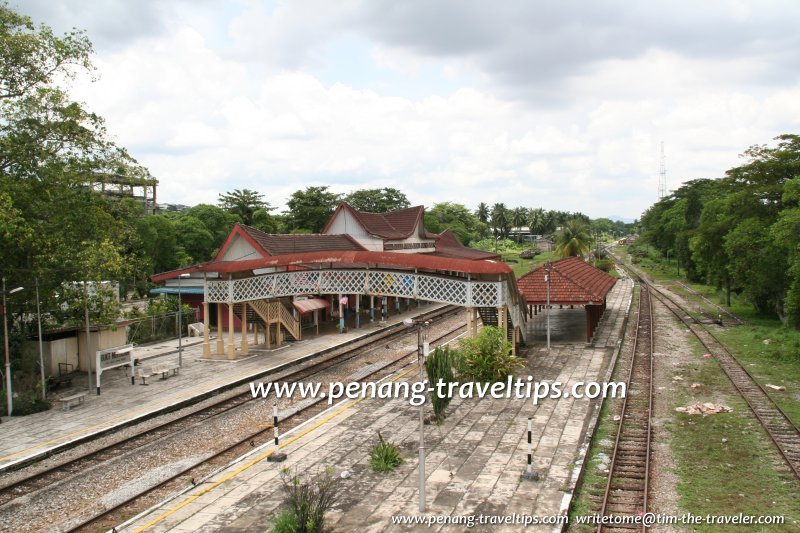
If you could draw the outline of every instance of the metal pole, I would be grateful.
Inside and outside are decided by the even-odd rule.
[[[549,264],[545,268],[546,272],[547,292],[547,307],[546,309],[547,313],[546,317],[547,325],[547,349],[549,353],[551,347],[550,328],[550,282],[551,268]]]
[[[90,354],[90,334],[89,311],[89,299],[88,282],[84,282],[85,295],[86,299],[85,304],[85,318],[86,340],[87,371],[88,381],[88,390],[91,391],[92,387],[91,355]]]
[[[527,467],[527,474],[530,476],[532,473],[532,420],[529,416],[528,421],[528,430],[527,434],[528,444]]]
[[[178,298],[179,302],[178,311],[178,345],[179,365],[182,369],[182,310],[181,287],[181,280],[184,275],[178,275]],[[246,334],[244,331],[242,335]]]
[[[11,374],[10,363],[8,337],[7,317],[6,296],[6,280],[4,276],[2,279],[2,307],[3,315],[4,337],[5,363],[7,402],[7,415],[11,416],[13,409]]]
[[[425,482],[424,422],[424,399],[420,406],[419,415],[419,512],[424,514],[426,507]],[[423,340],[422,335],[422,324],[418,324],[418,356],[419,362],[420,382],[424,382]]]
[[[43,400],[46,400],[46,385],[45,372],[43,358],[43,348],[42,331],[41,320],[40,303],[39,292],[38,277],[36,277],[35,286],[36,292],[37,314],[38,337],[39,341],[39,356],[41,373],[42,387],[42,396]]]

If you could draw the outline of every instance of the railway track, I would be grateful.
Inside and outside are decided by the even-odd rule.
[[[253,400],[251,393],[247,391],[197,409],[179,418],[163,422],[144,431],[116,441],[16,481],[0,488],[0,511],[16,504],[16,500],[74,478],[102,464],[124,456],[134,454],[137,450],[157,445],[162,441],[226,414]],[[366,347],[386,344],[387,340],[409,334],[403,327],[387,330],[386,334],[373,337],[355,345],[341,353],[336,353],[299,367],[268,376],[271,380],[292,381],[300,381],[358,357],[368,355]],[[439,320],[457,314],[458,309],[448,307],[423,314],[424,317]],[[258,438],[267,431],[272,431],[272,426],[249,436],[246,442]],[[242,443],[238,443],[220,451],[220,455],[229,452]],[[169,478],[175,479],[184,473]],[[378,367],[372,374],[382,369]]]
[[[633,339],[633,352],[627,380],[627,391],[622,407],[609,469],[608,477],[600,511],[601,516],[609,515],[634,517],[647,511],[651,449],[651,423],[653,392],[653,361],[654,317],[649,290],[644,286],[639,294],[637,323]],[[599,524],[597,532],[619,529],[623,526],[605,526]]]
[[[710,300],[708,298],[691,287],[681,282],[677,282],[677,285],[681,287],[684,291],[700,300],[717,313],[717,317],[715,317],[706,310],[701,308],[701,313],[712,321],[716,319],[722,322],[722,315],[726,316],[729,320],[731,325],[741,325],[745,322],[728,310],[716,304]]]
[[[708,353],[712,354],[734,387],[746,402],[755,416],[769,436],[789,469],[800,480],[800,430],[772,399],[769,394],[714,334],[703,324],[686,318],[683,306],[668,295],[657,289],[628,265],[622,265],[644,286],[649,287],[652,294],[682,323],[687,327],[703,346]]]
[[[186,487],[186,481],[178,482],[190,478],[199,480],[234,460],[253,448],[273,440],[273,425],[268,425],[256,432],[241,439],[198,464],[190,466],[179,473],[152,486],[116,505],[69,527],[66,532],[89,531],[106,531],[157,503],[147,497],[156,492],[173,492]],[[323,397],[311,402],[305,402],[279,423],[283,432],[286,425],[293,427],[323,412],[329,407]],[[375,376],[383,370],[389,369],[387,376],[398,370],[393,367],[405,368],[411,365],[416,365],[417,346],[403,351],[399,356],[379,367],[373,367],[365,372],[359,372],[356,381],[362,381]],[[446,342],[465,329],[465,325],[459,325],[428,341],[433,346]],[[410,364],[401,362],[409,358],[415,359]]]

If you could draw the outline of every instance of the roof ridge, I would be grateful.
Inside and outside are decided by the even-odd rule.
[[[570,281],[572,283],[582,288],[588,294],[595,298],[599,298],[599,296],[591,289],[582,283],[576,281],[573,277],[566,274],[560,269],[558,269],[559,274]],[[553,263],[554,265],[559,263],[566,262],[570,260],[575,259],[586,265],[591,266],[584,260],[576,256],[570,256],[562,259]]]

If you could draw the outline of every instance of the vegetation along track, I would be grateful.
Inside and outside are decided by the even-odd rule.
[[[180,433],[186,432],[201,425],[214,421],[248,403],[253,399],[249,390],[227,397],[210,405],[201,407],[180,417],[162,422],[146,430],[114,441],[61,463],[35,472],[0,488],[0,511],[12,509],[25,496],[34,494],[43,489],[49,489],[62,482],[77,479],[91,469],[117,459],[136,455],[138,450],[155,447]],[[386,333],[374,336],[301,366],[269,376],[272,380],[291,381],[300,381],[357,358],[368,356],[378,346],[385,346],[387,342],[410,334],[407,328],[387,328]],[[424,318],[438,322],[459,314],[460,308],[447,307],[422,314]],[[409,355],[405,354],[384,365],[373,365],[372,375]],[[271,430],[271,426],[250,436],[248,442]],[[229,446],[219,454],[231,451],[237,446]],[[302,409],[296,409],[295,419]]]
[[[651,448],[651,423],[653,392],[653,342],[655,325],[649,291],[644,286],[639,293],[639,301],[637,323],[633,340],[633,353],[627,381],[627,391],[623,404],[610,464],[606,487],[601,506],[600,515],[633,516],[647,511]],[[608,530],[609,526],[598,525],[597,531]]]
[[[676,301],[653,286],[628,265],[623,265],[642,285],[650,288],[650,292],[680,321],[687,327],[703,346],[707,352],[715,358],[733,385],[744,399],[777,448],[789,468],[798,479],[800,479],[800,430],[772,399],[768,393],[714,334],[710,329],[699,323],[686,317],[686,310]]]

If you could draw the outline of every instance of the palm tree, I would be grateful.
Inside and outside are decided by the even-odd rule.
[[[527,223],[529,227],[530,233],[538,235],[544,233],[543,228],[545,214],[543,208],[537,208],[529,210]]]
[[[476,213],[477,218],[483,223],[488,224],[489,216],[489,209],[487,203],[481,202],[478,206]]]
[[[262,209],[268,212],[273,209],[267,202],[263,200],[263,194],[257,192],[249,189],[236,189],[231,192],[219,195],[219,206],[224,209],[238,216],[245,225],[252,225],[255,212]]]
[[[558,256],[563,258],[573,256],[579,256],[584,254],[590,250],[592,239],[591,233],[588,225],[580,219],[571,219],[566,221],[556,236],[556,246],[555,250]]]
[[[508,234],[510,230],[509,211],[504,203],[495,203],[492,208],[491,213],[491,223],[494,231],[495,237],[505,238]]]
[[[517,228],[517,243],[521,242],[521,228],[527,223],[528,213],[527,209],[523,207],[516,207],[511,212],[511,221],[513,226]]]

